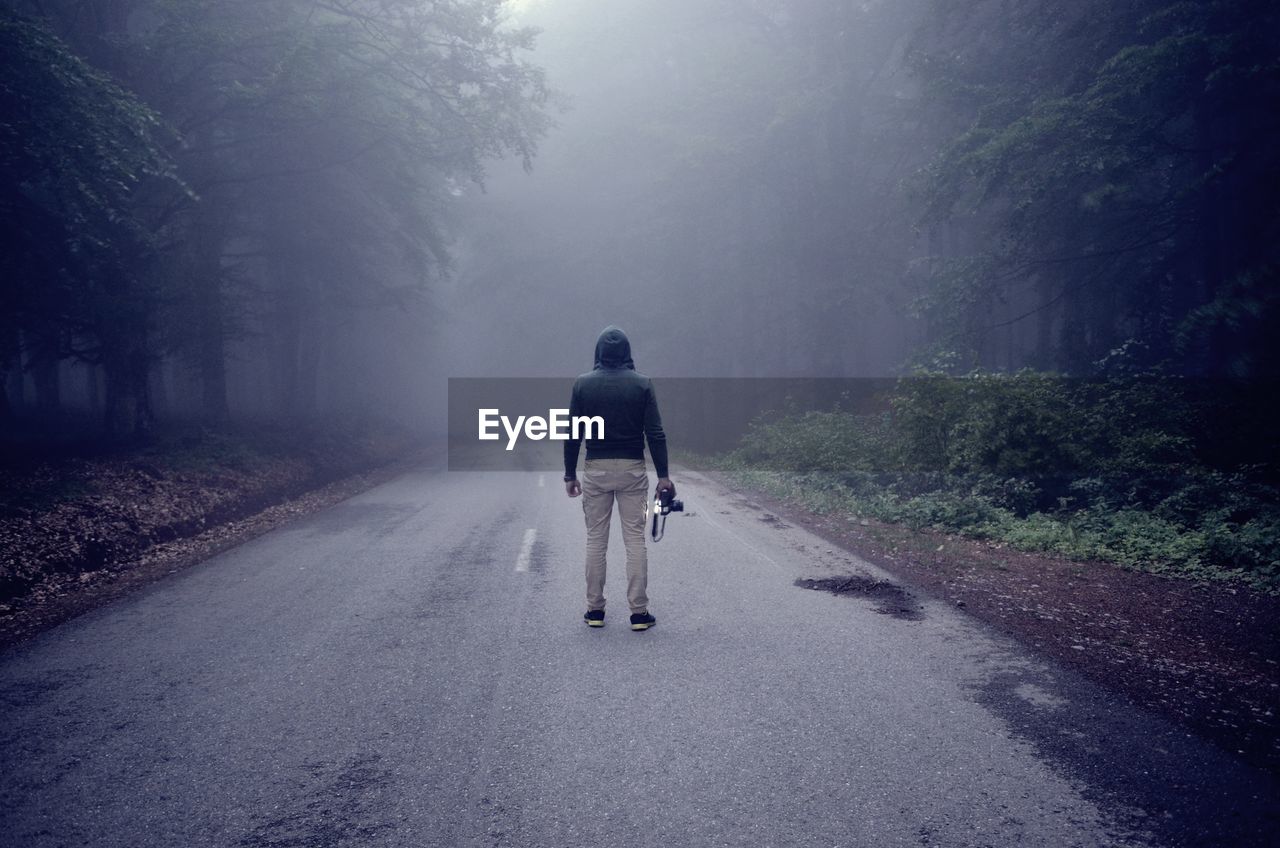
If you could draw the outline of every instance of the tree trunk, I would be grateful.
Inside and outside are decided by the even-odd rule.
[[[205,423],[217,425],[226,423],[230,417],[227,396],[227,383],[224,339],[220,329],[222,324],[221,315],[207,318],[210,324],[216,324],[216,327],[207,327],[202,334],[199,363],[199,369],[202,391],[202,410]]]
[[[1207,97],[1202,97],[1193,109],[1197,155],[1197,178],[1206,180],[1197,203],[1198,233],[1200,237],[1200,282],[1192,308],[1213,301],[1225,287],[1231,277],[1225,245],[1229,222],[1233,212],[1224,201],[1223,176],[1210,176],[1221,164],[1222,147],[1220,122],[1222,118]],[[1228,373],[1231,369],[1231,342],[1229,329],[1220,323],[1209,328],[1201,350],[1203,358],[1198,370],[1213,375]]]
[[[149,383],[149,370],[151,365],[149,323],[146,307],[127,295],[128,282],[120,281],[116,301],[129,310],[99,325],[97,334],[102,348],[102,365],[105,385],[104,430],[108,438],[116,440],[137,440],[149,434],[154,422]]]
[[[218,425],[226,423],[230,418],[227,394],[225,305],[221,282],[220,251],[215,250],[198,258],[199,263],[196,270],[198,291],[195,297],[197,329],[196,367],[201,385],[201,407],[205,424]]]
[[[210,195],[198,210],[193,222],[193,282],[195,286],[194,301],[197,338],[196,343],[196,368],[201,384],[201,401],[203,417],[206,423],[219,425],[229,420],[225,345],[227,336],[226,304],[223,288],[223,252],[227,229],[225,205]]]
[[[9,378],[10,362],[6,360],[0,363],[0,425],[6,424],[13,419],[13,409],[9,395]]]
[[[300,383],[300,361],[302,337],[302,318],[298,292],[291,285],[285,284],[279,296],[276,323],[280,388],[279,397],[279,415],[286,420],[292,420],[295,416],[299,405]]]
[[[146,370],[148,391],[153,416],[157,419],[168,417],[172,413],[169,375],[166,363],[162,358],[149,363]]]
[[[41,415],[55,415],[61,408],[61,385],[59,367],[59,345],[56,331],[50,330],[36,333],[32,335],[28,349],[28,367],[32,377],[37,409]]]
[[[106,389],[106,401],[104,411],[104,427],[108,437],[117,440],[129,441],[143,438],[151,432],[154,422],[149,389],[148,358],[140,345],[130,345],[129,349],[104,357],[104,369]]]
[[[98,366],[93,364],[86,364],[86,394],[91,415],[100,416],[103,412],[103,407],[100,370]]]
[[[1045,270],[1038,275],[1035,288],[1036,296],[1038,301],[1036,319],[1036,336],[1034,344],[1034,365],[1040,370],[1053,370],[1057,365],[1058,344],[1055,332],[1055,308],[1053,302],[1056,276]]]
[[[301,421],[313,421],[318,413],[320,363],[325,332],[313,332],[307,334],[308,338],[304,338],[299,350],[298,373],[298,385],[294,418]]]
[[[17,330],[11,325],[6,325],[0,332],[0,422],[8,422],[13,418],[14,408],[22,405],[22,380],[21,355]]]

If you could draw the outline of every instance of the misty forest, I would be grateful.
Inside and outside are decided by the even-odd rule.
[[[1277,367],[1280,160],[1276,8],[1269,2],[949,2],[469,0],[10,0],[3,15],[3,290],[0,415],[13,454],[154,441],[182,426],[203,433],[346,428],[325,452],[378,424],[421,436],[443,428],[447,376],[568,377],[586,368],[597,329],[617,322],[635,336],[645,372],[662,377],[908,377],[887,419],[822,414],[771,423],[736,459],[802,472],[929,471],[960,476],[923,483],[961,495],[959,527],[1083,506],[1154,520],[1178,550],[1119,550],[1100,539],[1085,552],[1127,560],[1245,568],[1256,579],[1277,573],[1274,424],[1262,410]],[[839,489],[886,485],[843,474],[823,481]]]
[[[642,341],[648,370],[667,376],[874,376],[1030,369],[1078,377],[1117,369],[1245,378],[1276,373],[1276,186],[1276,10],[1267,2],[843,2],[839,0],[522,3],[329,0],[9,0],[3,21],[4,417],[88,412],[113,436],[133,436],[164,420],[301,419],[357,411],[422,423],[439,400],[440,375],[556,376],[580,371],[597,329],[614,320]]]
[[[1265,781],[1280,773],[1280,415],[1280,3],[1258,0],[0,0],[0,651],[40,635],[29,654],[0,655],[0,701],[16,729],[0,745],[0,829],[41,844],[375,844],[364,830],[296,833],[327,800],[209,843],[195,839],[181,792],[155,800],[152,836],[76,842],[78,798],[130,784],[122,778],[63,782],[51,728],[65,715],[93,713],[43,677],[62,625],[115,628],[74,646],[124,681],[157,645],[211,646],[207,667],[269,667],[286,654],[254,655],[266,643],[346,666],[297,688],[363,697],[439,679],[439,721],[501,714],[483,670],[498,657],[507,676],[598,668],[554,627],[578,623],[582,525],[571,467],[560,490],[559,454],[530,474],[456,473],[454,444],[471,448],[476,406],[460,399],[499,378],[565,402],[605,326],[622,327],[665,421],[674,481],[688,505],[652,556],[656,604],[670,639],[698,614],[687,692],[717,683],[714,696],[682,705],[667,680],[648,680],[676,719],[654,732],[674,787],[703,739],[679,734],[744,708],[740,732],[780,746],[798,710],[823,723],[853,700],[890,730],[857,737],[869,760],[816,749],[800,758],[841,794],[871,773],[907,782],[904,797],[959,799],[940,816],[972,816],[973,844],[1268,845]],[[1000,738],[936,670],[967,667],[930,628],[965,616],[1132,703],[1039,681],[973,697],[1021,734],[1054,724],[1038,755],[1087,763],[1085,802],[1151,811],[1135,841],[1065,837],[1095,820]],[[670,792],[670,826],[688,834],[714,820],[681,812],[700,791],[765,792],[742,823],[797,787],[734,783],[758,767],[706,757],[708,781]],[[416,752],[387,698],[368,712],[369,750]],[[582,837],[531,815],[495,844],[576,844]],[[847,617],[796,586],[879,600],[878,618]],[[823,844],[931,844],[935,815],[897,841],[822,831]],[[317,699],[315,731],[338,747],[361,734]],[[786,627],[700,643],[765,609]],[[250,718],[198,723],[214,751],[237,749],[250,735],[215,738]],[[103,607],[139,587],[141,636]],[[839,550],[880,576],[818,579]],[[473,809],[449,793],[483,785],[439,772],[440,810]],[[181,621],[145,605],[184,590],[201,594]],[[572,711],[552,701],[526,738],[555,731]],[[925,786],[948,751],[967,758],[946,787]],[[955,748],[914,751],[948,715]],[[330,782],[349,787],[383,766],[360,758]],[[1174,723],[1166,745],[1136,717],[1131,704]],[[875,762],[877,738],[930,768]],[[669,659],[649,636],[655,659],[625,666],[643,682]],[[758,826],[786,827],[786,814],[837,827],[799,803]],[[537,799],[475,814],[488,823],[539,808]],[[902,677],[931,681],[910,697],[872,688]],[[543,678],[507,717],[537,714]],[[299,764],[299,787],[338,765]],[[769,676],[794,645],[806,659]],[[447,750],[471,758],[469,729]],[[197,677],[175,664],[173,693]],[[609,688],[574,678],[563,692]],[[339,814],[373,818],[353,800]]]

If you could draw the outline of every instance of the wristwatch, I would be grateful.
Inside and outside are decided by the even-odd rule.
[[[571,482],[577,480],[576,476],[565,475],[563,479],[564,482]]]

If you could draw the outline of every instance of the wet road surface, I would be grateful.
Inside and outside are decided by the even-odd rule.
[[[582,515],[554,473],[455,473],[423,469],[251,541],[0,656],[0,845],[7,846],[801,846],[970,846],[1267,845],[1275,834],[1277,784],[1217,749],[1032,655],[945,604],[895,588],[889,576],[703,477],[674,475],[688,513],[670,517],[665,540],[650,549],[650,595],[658,626],[643,634],[627,628],[620,533],[611,540],[607,627],[583,626]],[[794,584],[845,575],[884,585],[876,592],[840,596]]]

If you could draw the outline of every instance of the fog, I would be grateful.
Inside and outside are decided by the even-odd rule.
[[[493,165],[483,191],[469,190],[446,348],[454,375],[555,376],[589,369],[595,334],[612,322],[631,332],[640,368],[667,376],[867,376],[899,373],[921,331],[907,308],[911,292],[901,286],[921,245],[897,185],[921,160],[885,144],[883,125],[916,88],[901,66],[920,4],[768,4],[551,0],[526,5],[518,18],[540,29],[537,55],[557,93],[555,121],[529,174],[513,162]],[[842,27],[833,46],[803,42],[830,25]],[[820,49],[838,46],[842,56],[821,56]],[[823,113],[821,126],[811,123],[815,110]]]
[[[335,416],[377,416],[421,430],[442,427],[448,377],[570,377],[588,368],[597,331],[615,323],[631,334],[638,367],[655,377],[868,377],[1029,369],[1072,375],[1146,372],[1227,376],[1274,374],[1276,219],[1273,206],[1275,98],[1265,3],[1048,3],[1031,0],[731,0],[321,1],[5,0],[6,178],[5,320],[0,332],[6,422],[79,415],[117,436],[146,432],[156,422],[316,421]]]

